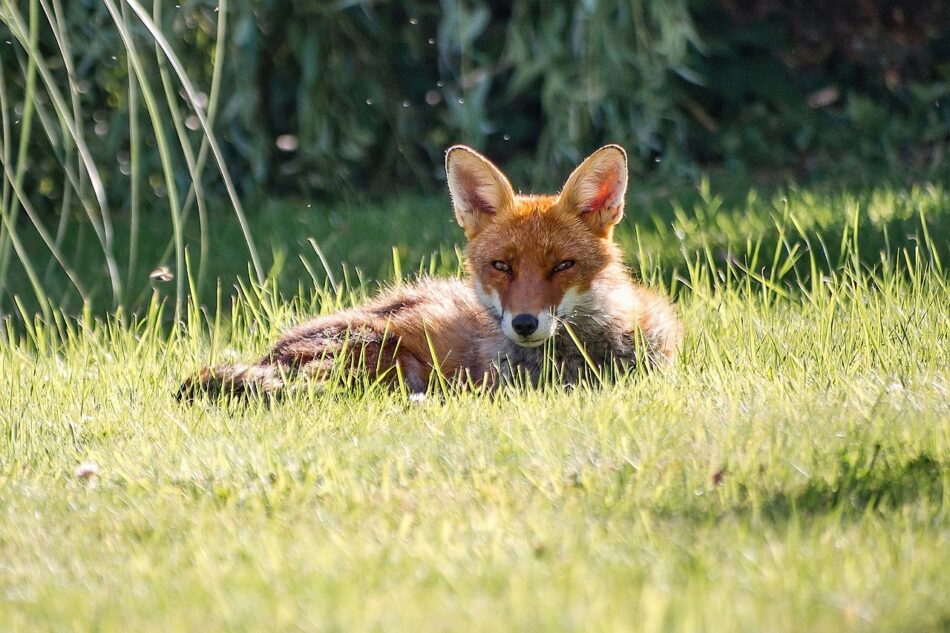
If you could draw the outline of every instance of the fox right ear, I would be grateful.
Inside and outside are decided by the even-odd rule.
[[[456,145],[447,150],[445,163],[448,183],[455,214],[467,237],[471,238],[494,216],[509,208],[513,203],[515,194],[508,180],[498,168],[475,150],[463,145]]]
[[[622,219],[624,210],[624,201],[627,185],[627,157],[625,152],[620,146],[611,144],[600,148],[581,163],[569,177],[559,197],[574,212],[579,212],[581,218],[600,236],[610,238],[614,226]]]

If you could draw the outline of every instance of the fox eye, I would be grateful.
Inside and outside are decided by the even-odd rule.
[[[504,262],[499,260],[496,260],[491,263],[494,269],[510,274],[513,272],[510,266]]]
[[[552,273],[560,272],[570,268],[575,264],[575,260],[564,260],[552,269]]]

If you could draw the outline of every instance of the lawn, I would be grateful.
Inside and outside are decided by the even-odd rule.
[[[6,631],[333,630],[946,631],[950,626],[950,280],[950,190],[938,183],[881,182],[875,185],[728,189],[713,182],[686,191],[641,191],[632,196],[619,238],[636,270],[675,297],[688,331],[680,359],[670,370],[625,376],[616,384],[483,394],[434,393],[421,404],[378,389],[302,394],[275,403],[178,405],[171,396],[181,378],[210,360],[258,355],[291,322],[372,293],[376,281],[422,269],[457,275],[456,243],[461,239],[444,195],[347,209],[297,202],[271,203],[253,215],[254,233],[272,263],[272,279],[262,287],[245,283],[233,301],[230,279],[248,273],[235,222],[220,215],[206,278],[223,277],[219,301],[213,281],[201,284],[201,306],[187,305],[184,327],[169,326],[174,282],[156,285],[152,308],[134,317],[60,319],[8,328],[0,352],[0,616]],[[165,229],[156,219],[151,243],[160,253]],[[306,237],[312,235],[328,263],[326,270]]]

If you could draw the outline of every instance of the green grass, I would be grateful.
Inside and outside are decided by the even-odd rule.
[[[950,625],[950,523],[946,498],[950,487],[950,192],[938,185],[884,185],[845,193],[822,187],[716,196],[705,186],[697,193],[635,195],[619,238],[644,277],[675,295],[688,331],[680,360],[668,371],[631,376],[612,386],[505,392],[496,397],[452,393],[417,404],[378,390],[301,394],[273,405],[179,407],[170,396],[181,378],[210,360],[259,355],[291,321],[356,300],[392,273],[394,244],[403,273],[422,265],[452,275],[459,231],[451,225],[446,200],[411,200],[359,210],[306,209],[306,203],[269,205],[250,218],[259,244],[277,262],[270,285],[216,301],[212,285],[200,290],[203,308],[190,305],[183,328],[167,326],[174,290],[158,285],[150,309],[135,317],[61,319],[10,326],[0,349],[0,617],[7,630],[342,630],[945,631]],[[219,218],[211,275],[247,272],[237,226]],[[317,238],[340,285],[342,259],[365,270],[335,294],[306,236]],[[82,462],[95,462],[99,473],[87,480],[75,474]]]

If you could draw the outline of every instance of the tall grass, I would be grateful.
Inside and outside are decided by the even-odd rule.
[[[81,242],[86,226],[91,227],[99,244],[98,255],[81,248],[83,258],[94,256],[102,263],[114,309],[141,305],[144,274],[140,277],[139,245],[144,238],[141,220],[143,203],[151,214],[160,203],[166,206],[173,234],[160,263],[173,253],[176,290],[174,300],[176,319],[187,301],[185,229],[195,206],[198,210],[198,243],[196,275],[202,283],[209,249],[208,202],[205,173],[209,154],[213,157],[212,177],[222,183],[228,204],[243,228],[243,240],[258,282],[265,274],[242,205],[213,126],[220,100],[229,4],[224,0],[217,7],[216,41],[212,48],[210,89],[198,89],[160,26],[166,20],[161,1],[152,3],[151,15],[135,0],[102,2],[110,23],[97,24],[95,28],[112,28],[119,38],[78,28],[75,3],[66,7],[58,0],[31,0],[26,3],[4,0],[0,16],[13,41],[7,43],[3,69],[16,68],[24,79],[13,83],[22,90],[12,104],[8,78],[0,73],[0,105],[3,111],[3,152],[4,180],[0,253],[0,311],[6,306],[11,261],[14,257],[29,279],[36,303],[47,320],[56,309],[77,309],[100,291],[98,279],[80,279],[70,258],[63,251],[65,244]],[[109,53],[117,71],[128,76],[127,88],[105,99],[116,112],[89,111],[86,106],[101,107],[101,99],[88,99],[86,92],[103,89],[77,70],[77,61],[89,65],[88,50],[77,50],[77,35],[83,48],[117,41],[121,46],[100,51],[91,61],[101,64]],[[104,137],[127,138],[126,160],[108,161],[117,158],[92,149]],[[123,201],[121,224],[128,226],[127,253],[121,260],[116,247],[116,215],[110,195]],[[143,202],[143,153],[148,146],[158,153],[158,170],[151,172],[149,194]],[[51,259],[45,268],[35,259],[43,253],[26,249],[21,236],[29,230],[37,232]],[[57,297],[47,283],[54,264],[63,270],[73,286]],[[127,132],[119,133],[117,112],[127,115]],[[117,195],[113,182],[126,183],[128,195]],[[46,150],[55,157],[55,163],[34,154]],[[84,212],[84,220],[73,219],[76,205]],[[29,218],[28,226],[18,221],[21,208]],[[46,225],[52,219],[58,223],[54,233]],[[11,123],[11,108],[22,114]],[[97,269],[86,261],[81,264],[86,271]],[[59,209],[48,206],[59,197]],[[34,186],[31,192],[24,187],[27,180]],[[88,137],[90,128],[98,139]],[[48,207],[38,211],[38,202]]]

